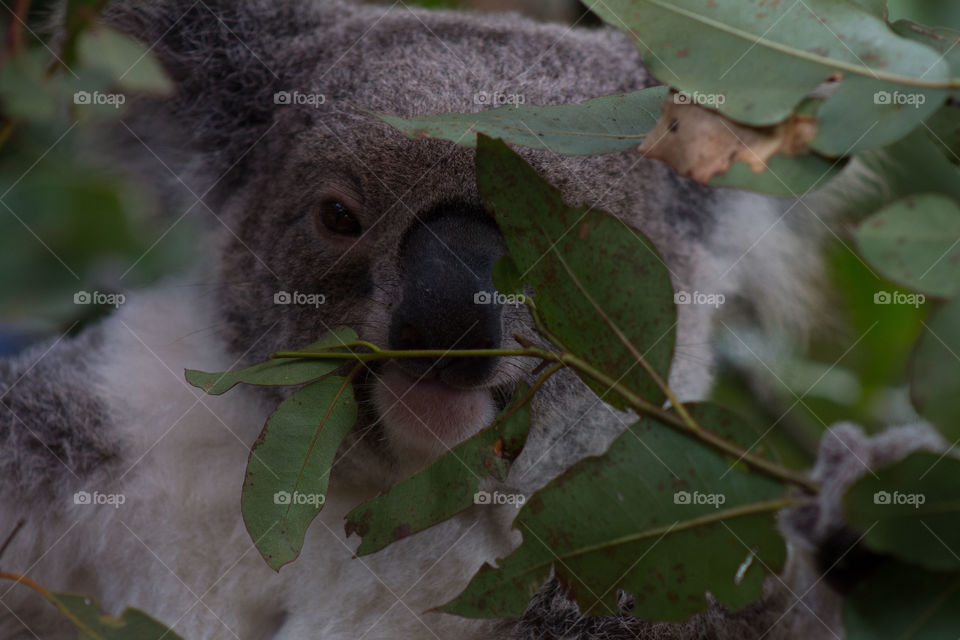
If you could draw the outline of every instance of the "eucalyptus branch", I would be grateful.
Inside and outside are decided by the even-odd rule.
[[[270,357],[274,359],[289,358],[358,360],[362,362],[394,358],[419,358],[468,357],[527,356],[525,357],[543,358],[541,349],[535,353],[528,349],[483,349],[461,350],[437,349],[409,350],[385,350],[374,347],[374,351],[367,353],[327,351],[284,351],[273,353]]]
[[[638,396],[618,382],[578,357],[568,353],[560,354],[561,361],[595,379],[623,396],[638,413],[647,415],[670,427],[690,435],[711,447],[733,457],[759,471],[774,478],[794,484],[814,493],[818,491],[818,485],[804,475],[750,453],[709,431],[702,428],[694,422],[696,428],[691,429],[687,421],[680,416],[650,402]]]
[[[50,591],[28,577],[20,574],[5,572],[0,571],[0,579],[5,579],[20,583],[42,594],[46,598],[50,599],[51,595]]]
[[[358,340],[345,346],[356,345],[372,348],[370,352],[360,353],[349,351],[283,351],[272,354],[272,358],[337,359],[364,362],[394,358],[491,357],[513,356],[534,358],[555,363],[538,380],[531,394],[550,376],[563,367],[569,367],[595,380],[622,396],[638,414],[650,417],[667,426],[692,437],[704,444],[749,466],[759,472],[778,480],[792,484],[814,493],[818,491],[817,484],[804,475],[751,453],[700,426],[678,401],[672,405],[672,411],[642,398],[617,380],[604,373],[583,359],[567,351],[557,352],[536,346],[524,340],[522,349],[483,349],[461,350],[435,349],[413,350],[384,350]],[[667,397],[675,398],[671,390]]]
[[[609,321],[605,314],[596,307],[620,340],[637,362],[641,366],[657,387],[661,390],[683,420],[686,426],[692,430],[700,430],[699,426],[679,400],[671,388],[647,362],[643,355],[638,352],[629,340],[613,323]],[[528,306],[538,330],[553,343],[559,346],[565,351],[571,351],[550,332],[546,328],[532,299],[528,299]]]

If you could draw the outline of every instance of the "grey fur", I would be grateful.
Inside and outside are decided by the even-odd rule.
[[[21,499],[34,499],[45,494],[69,491],[82,479],[112,464],[118,455],[118,442],[112,441],[110,420],[98,395],[97,380],[91,379],[89,361],[103,345],[104,337],[99,330],[91,330],[76,338],[60,339],[36,346],[11,360],[0,360],[0,475],[4,480],[4,493],[16,495]]]
[[[392,308],[403,287],[398,248],[417,217],[443,201],[477,202],[473,152],[443,141],[411,141],[355,106],[407,116],[436,112],[477,110],[476,92],[522,93],[528,104],[562,104],[651,85],[634,45],[613,29],[585,30],[535,24],[514,16],[481,16],[293,0],[124,0],[108,9],[107,21],[150,45],[178,86],[172,99],[137,99],[123,124],[110,133],[109,153],[151,180],[176,217],[202,195],[194,214],[209,221],[209,299],[215,309],[215,335],[238,365],[259,361],[277,349],[306,344],[336,325],[350,325],[371,343],[386,344]],[[798,214],[775,226],[784,203],[703,188],[632,151],[596,157],[563,157],[525,150],[520,152],[573,204],[591,203],[633,223],[654,241],[672,272],[677,288],[713,285],[773,327],[803,325],[801,309],[817,269],[796,232]],[[4,500],[19,492],[61,499],[73,489],[72,476],[27,433],[31,431],[76,474],[110,473],[115,459],[129,463],[137,453],[113,437],[119,427],[97,399],[110,393],[88,374],[85,363],[110,351],[109,337],[97,329],[74,341],[64,342],[27,372],[42,349],[0,366],[0,378],[11,392],[4,402],[29,428],[0,416]],[[578,458],[602,451],[631,418],[605,408],[572,373],[553,378],[533,404],[534,430],[510,477],[512,487],[532,492]],[[789,605],[789,596],[772,581],[764,600],[734,615],[715,604],[707,614],[680,625],[649,624],[630,617],[584,620],[553,584],[546,585],[521,621],[503,623],[503,638],[739,638],[775,620]],[[358,382],[361,420],[347,442],[334,478],[383,489],[410,469],[384,438],[369,391],[381,371],[374,367]],[[681,325],[673,381],[685,398],[702,396],[710,379],[709,315],[691,309]],[[311,215],[321,194],[332,187],[360,194],[366,236],[349,252],[339,239],[318,238]],[[503,359],[489,385],[500,398],[527,371],[522,362]],[[321,292],[327,299],[322,308],[274,305],[275,291]],[[524,310],[506,311],[503,334],[538,339]],[[319,107],[274,104],[278,90],[323,94]],[[261,408],[277,400],[272,390],[231,391]],[[820,541],[806,526],[786,530],[813,550]],[[791,615],[777,630],[784,639],[808,622]],[[798,562],[787,581],[810,582],[810,564]],[[769,241],[746,253],[750,237],[772,225]],[[832,513],[837,496],[832,494],[809,513]],[[735,263],[721,282],[704,279]]]

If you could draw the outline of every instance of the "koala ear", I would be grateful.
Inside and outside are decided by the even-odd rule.
[[[174,96],[159,100],[145,98],[134,102],[131,116],[125,121],[139,143],[145,144],[176,174],[201,172],[215,180],[229,170],[232,181],[244,173],[244,157],[273,124],[276,111],[274,94],[283,90],[297,70],[303,68],[311,56],[295,45],[298,36],[333,26],[347,9],[338,2],[315,3],[286,0],[116,0],[103,14],[104,22],[146,44],[176,85]]]

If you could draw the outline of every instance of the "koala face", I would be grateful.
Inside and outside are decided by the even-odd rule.
[[[241,364],[262,360],[275,350],[306,346],[340,324],[355,328],[363,340],[394,349],[510,348],[517,333],[535,339],[526,310],[487,303],[482,294],[495,291],[490,275],[494,262],[506,252],[504,241],[477,194],[474,151],[447,141],[411,140],[361,109],[370,109],[405,116],[486,108],[476,97],[498,91],[522,96],[527,104],[559,104],[644,87],[638,53],[627,39],[611,31],[569,33],[557,26],[520,29],[510,17],[485,18],[468,25],[451,14],[324,3],[301,5],[277,2],[269,15],[257,14],[258,31],[242,31],[243,49],[234,44],[239,30],[253,23],[241,14],[246,4],[223,10],[215,21],[206,9],[192,8],[178,25],[179,39],[166,42],[162,19],[128,25],[122,13],[113,19],[152,43],[178,83],[180,95],[155,109],[141,109],[140,134],[150,141],[151,115],[175,119],[201,151],[189,166],[213,166],[216,179],[207,199],[214,217],[216,300],[227,342]],[[346,464],[378,470],[417,467],[487,425],[532,365],[517,358],[382,361],[365,368],[356,386],[362,414],[355,433],[345,444]],[[576,158],[523,150],[523,156],[573,204],[589,203],[628,217],[651,211],[647,234],[674,233],[658,213],[675,205],[649,185],[663,185],[665,172],[632,153]],[[203,50],[217,32],[230,46],[214,55]],[[277,94],[314,97],[308,100],[276,99]]]
[[[494,262],[506,252],[502,236],[477,197],[472,152],[448,144],[400,139],[375,122],[352,117],[355,135],[365,127],[367,136],[381,135],[384,143],[366,152],[312,127],[302,132],[279,173],[283,178],[262,184],[255,199],[243,198],[235,229],[221,233],[219,307],[225,313],[234,350],[261,358],[274,349],[304,346],[336,326],[350,325],[362,339],[390,349],[440,349],[495,348],[514,343],[511,335],[527,325],[516,310],[509,317],[501,305],[487,303],[481,294],[495,291],[490,276]],[[464,358],[381,361],[365,369],[357,386],[364,417],[358,431],[366,444],[391,460],[432,457],[486,425],[522,371],[520,363]],[[279,291],[290,294],[289,304],[274,304]]]

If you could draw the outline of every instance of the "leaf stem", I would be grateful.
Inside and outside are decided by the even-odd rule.
[[[561,366],[568,366],[599,382],[622,396],[638,414],[648,416],[669,427],[695,438],[702,443],[747,465],[759,472],[775,479],[795,485],[813,493],[818,492],[818,485],[805,475],[758,456],[701,427],[685,409],[672,392],[667,394],[672,404],[670,410],[655,404],[641,397],[619,382],[579,357],[566,351],[556,352],[527,343],[522,349],[479,349],[455,351],[441,349],[423,350],[383,350],[367,343],[362,344],[373,349],[372,353],[283,351],[272,354],[271,358],[338,359],[354,359],[360,362],[401,357],[482,357],[514,356],[536,358],[556,363],[537,381],[541,384]],[[665,388],[670,388],[660,380]]]
[[[374,347],[375,351],[368,353],[325,351],[308,352],[300,351],[284,351],[273,353],[270,357],[274,359],[285,358],[326,359],[355,359],[363,362],[374,360],[403,357],[407,358],[422,357],[429,358],[452,357],[483,357],[514,356],[543,357],[540,353],[531,353],[529,349],[482,349],[460,350],[438,349],[410,350],[384,350]],[[370,343],[366,343],[361,346],[366,346]]]
[[[631,390],[578,357],[568,353],[559,354],[561,361],[595,379],[623,396],[638,413],[645,414],[670,427],[690,435],[715,449],[732,457],[773,478],[797,485],[811,492],[817,492],[818,488],[817,484],[804,475],[750,453],[709,431],[703,429],[686,413],[695,428],[691,428],[687,420],[634,394]]]
[[[23,584],[38,592],[46,598],[51,600],[51,592],[33,580],[25,576],[19,574],[0,571],[0,579],[6,579]]]

